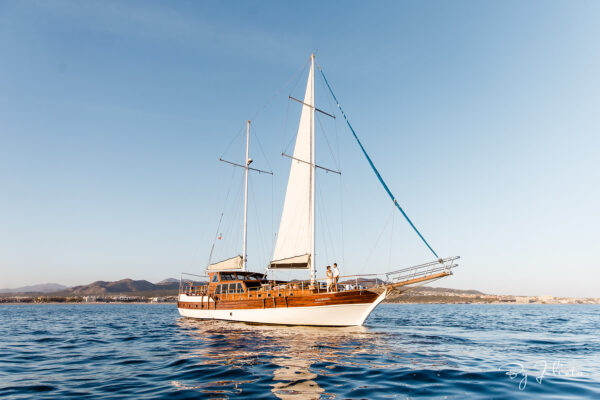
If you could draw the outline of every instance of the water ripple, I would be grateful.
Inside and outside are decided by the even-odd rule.
[[[0,397],[14,399],[97,398],[104,399],[278,398],[282,399],[411,398],[558,398],[600,398],[600,315],[598,306],[476,305],[382,305],[368,319],[365,327],[342,328],[278,327],[214,321],[199,321],[180,318],[173,305],[112,305],[46,305],[0,306]]]

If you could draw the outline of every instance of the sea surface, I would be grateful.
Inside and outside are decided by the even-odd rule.
[[[215,321],[197,321],[179,317],[175,305],[76,304],[72,305],[0,305],[0,399],[27,399],[91,398],[96,399],[225,399],[229,398],[270,399],[338,399],[355,398],[378,399],[440,398],[453,399],[600,399],[600,305],[437,305],[389,304],[379,306],[362,327],[332,328],[265,326]]]

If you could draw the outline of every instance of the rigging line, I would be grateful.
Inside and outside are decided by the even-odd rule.
[[[244,123],[238,132],[234,135],[225,149],[221,155],[220,158],[222,158],[225,154],[231,147],[235,141],[241,137],[242,137],[242,131],[243,133],[246,127],[246,124]]]
[[[271,175],[271,204],[272,202],[271,209],[271,224],[270,241],[271,245],[269,255],[270,253],[270,258],[273,254],[275,242],[274,229],[274,182],[273,175]],[[267,260],[267,264],[269,261],[271,260]]]
[[[329,225],[329,221],[327,219],[326,211],[323,198],[322,191],[319,181],[317,181],[317,192],[316,190],[318,204],[317,204],[320,209],[319,215],[321,220],[321,224],[329,235],[329,238],[326,237],[328,235],[321,235],[325,238],[322,241],[324,244],[327,262],[327,263],[331,262],[331,258],[329,258],[329,251],[328,241],[331,241],[331,248],[333,257],[335,257],[335,248],[330,229]]]
[[[317,181],[317,188],[318,186],[317,194],[319,194],[320,206],[322,210],[320,214],[323,214],[329,239],[330,241],[333,254],[333,258],[339,256],[336,250],[335,241],[332,233],[331,226],[330,222],[328,216],[327,218],[328,213],[326,209],[324,197],[322,188],[319,181]]]
[[[254,129],[251,130],[251,134],[257,141],[259,145],[259,148],[271,172],[273,171],[273,169],[268,160],[261,142],[257,134],[256,133],[256,125],[254,125]]]
[[[286,129],[288,126],[289,115],[290,105],[291,101],[286,101],[286,114],[284,122],[284,126],[282,128],[282,132],[284,132],[283,140],[287,137],[286,133]],[[290,134],[291,138],[287,144],[282,150],[282,152],[286,152],[286,151],[290,146],[292,142],[297,138],[295,134],[291,136]],[[300,75],[301,74],[297,73],[297,78],[296,82],[289,93],[292,93],[298,85],[300,81]],[[301,69],[302,73],[310,61],[310,57],[305,63]]]
[[[206,265],[210,265],[211,263],[215,245],[217,240],[225,209],[228,199],[232,189],[235,175],[235,169],[232,169],[232,174],[230,179],[230,183],[228,189],[226,193],[225,202],[224,200],[223,205],[217,229],[212,245],[208,260],[208,264]]]
[[[413,229],[439,261],[440,259],[437,254],[422,235],[399,204],[389,188],[382,178],[379,172],[376,168],[359,139],[356,133],[352,127],[348,119],[327,80],[320,66],[317,66],[329,90],[348,126],[375,174],[396,206]]]
[[[256,197],[253,186],[250,186],[250,192],[253,206],[256,217],[255,230],[259,238],[260,239],[256,241],[260,250],[260,257],[264,259],[268,257],[266,251],[265,243],[264,241],[264,237],[261,226],[259,222],[262,221],[257,204]]]
[[[277,224],[274,226],[280,227],[281,223],[281,219],[283,215],[283,209],[285,202],[285,198],[287,191],[287,186],[288,182],[284,185],[278,185],[278,202],[277,200],[278,205],[277,209],[279,211],[276,217],[272,216]],[[274,228],[273,243],[273,253],[279,236],[279,229],[275,230]],[[291,171],[291,163],[290,168],[285,176],[288,177]],[[272,184],[273,186],[273,179]],[[272,209],[275,210],[275,208]]]
[[[224,213],[222,212],[220,216],[219,222],[217,228],[214,239],[212,245],[208,260],[207,266],[211,264],[212,262],[212,258],[216,242],[219,232],[222,220]]]
[[[284,85],[279,88],[265,103],[262,107],[258,109],[251,119],[252,120],[256,119],[270,104],[292,81],[302,72],[310,61],[310,57],[302,66],[302,67],[297,70],[292,77],[288,79]],[[297,84],[297,81],[295,86],[294,84],[294,89]]]
[[[337,158],[338,161],[341,165],[341,159],[339,143],[339,139],[337,125],[337,118],[334,118],[333,121],[336,142]],[[336,110],[336,106],[333,103],[331,98],[327,97],[326,97],[329,109]],[[322,78],[319,81],[322,88],[323,89],[327,89],[325,83]],[[337,169],[341,170],[341,166]],[[335,114],[335,111],[331,112]],[[326,91],[328,90],[323,90]]]
[[[339,174],[339,190],[340,212],[340,226],[341,248],[341,259],[345,266],[345,252],[344,229],[344,205],[343,198],[344,200],[343,185],[343,178],[341,174]],[[338,129],[337,125],[338,121],[336,117],[333,121],[335,136],[335,143],[337,152],[337,156],[338,170],[342,171],[342,161],[340,149]],[[329,105],[329,109],[336,110],[336,106],[333,106],[331,98],[327,96],[325,96]],[[321,85],[324,90],[325,86],[323,79],[319,79]]]
[[[295,82],[294,89],[297,85],[300,79],[297,79],[302,71],[306,68],[307,64],[310,62],[310,58],[309,58],[283,85],[269,98],[261,108],[259,108],[250,120],[254,121],[272,102],[286,87],[288,87],[293,80],[296,79],[296,84]],[[221,155],[221,159],[233,144],[241,135],[240,134],[246,129],[246,124],[244,123],[240,130],[232,139],[229,143],[225,150]]]
[[[284,122],[282,129],[284,140],[287,136],[287,134],[286,130],[288,126],[289,112],[290,108],[290,104],[291,103],[287,102],[286,111]],[[288,147],[289,148],[296,137],[296,135],[290,135],[291,138],[287,143],[282,149],[282,153],[287,151]]]
[[[223,240],[222,238],[223,245],[222,249],[223,253],[222,258],[224,259],[231,254],[240,254],[240,247],[237,238],[241,236],[242,230],[243,228],[239,222],[242,218],[243,212],[243,207],[241,206],[243,197],[243,185],[239,184],[232,201],[230,207],[232,219],[226,220],[225,229],[223,232]],[[240,182],[243,175],[238,168],[233,168],[240,177],[237,177]],[[231,240],[229,237],[234,237],[237,239]]]
[[[342,245],[341,252],[342,262],[343,262],[345,266],[345,252],[344,229],[344,216],[343,197],[344,199],[343,190],[343,179],[341,174],[339,175],[340,179],[339,181],[340,187],[340,215],[341,237]]]
[[[339,163],[335,156],[326,133],[324,129],[319,116],[317,116],[316,120],[319,124],[316,124],[319,128],[322,134],[322,137],[324,137],[332,158],[336,164],[336,169],[341,170],[339,167]]]
[[[339,145],[339,140],[337,126],[337,118],[334,118],[333,121],[335,135],[336,143],[337,157],[332,155],[334,159],[338,164],[338,169],[341,170],[341,163]],[[336,107],[328,96],[326,96],[327,101],[328,105],[328,108],[334,110],[332,113],[335,114]],[[318,79],[322,89],[326,89],[326,88],[325,84],[321,76],[321,79]],[[323,90],[326,91],[328,90]]]
[[[389,217],[385,223],[380,233],[379,234],[377,239],[367,258],[364,263],[362,268],[361,269],[361,273],[362,273],[368,264],[376,249],[383,234],[387,229],[387,227],[390,221]],[[393,216],[393,209],[392,211],[392,218]]]
[[[256,254],[253,259],[255,265],[260,265],[264,257],[265,252],[264,249],[264,238],[261,231],[260,227],[260,223],[261,219],[257,204],[256,198],[253,186],[255,185],[250,186],[250,181],[249,184],[249,194],[251,205],[250,203],[249,207],[254,213],[254,224],[251,224],[251,229],[250,236],[254,237],[254,250],[256,250]],[[250,209],[249,212],[250,215]]]
[[[336,242],[332,232],[332,224],[329,219],[326,213],[325,215],[325,219],[327,226],[327,232],[329,235],[329,241],[330,239],[333,255],[333,257],[336,258],[339,256],[338,249],[336,245]],[[322,198],[321,202],[324,204],[326,202]],[[338,262],[334,258],[333,262]],[[323,205],[323,209],[324,208],[326,207]]]
[[[329,261],[327,261],[328,264],[330,259],[329,256],[328,248],[327,244],[327,240],[323,240],[323,246],[325,254],[325,259]],[[324,220],[324,215],[323,208],[321,205],[321,212],[317,213],[318,214],[321,221],[321,225],[325,226],[326,224]],[[317,194],[321,192],[320,191],[319,188],[317,183]],[[322,201],[322,199],[320,199],[320,195],[316,197],[320,200],[317,201]],[[314,223],[317,221],[313,222]]]
[[[288,79],[284,85],[279,88],[265,103],[262,107],[258,109],[251,119],[251,120],[255,120],[270,104],[291,82],[294,79],[302,72],[308,63],[309,63],[310,59],[308,59],[301,68],[296,71],[292,77]],[[233,138],[230,142],[221,156],[222,157],[229,149],[232,145],[235,140],[239,135],[239,131]],[[245,124],[240,128],[240,132],[244,132],[243,131],[245,127]]]

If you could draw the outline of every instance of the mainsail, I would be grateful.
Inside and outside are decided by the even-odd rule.
[[[280,268],[307,269],[314,265],[314,144],[314,60],[310,69],[300,120],[286,192],[280,225],[270,268]]]

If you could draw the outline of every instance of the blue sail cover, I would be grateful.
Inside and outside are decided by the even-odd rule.
[[[337,105],[349,128],[357,142],[375,174],[383,186],[385,190],[404,217],[413,229],[418,235],[438,260],[440,258],[415,226],[399,204],[387,185],[382,178],[380,174],[370,158],[349,121],[326,78],[321,68],[318,68],[333,98]]]

